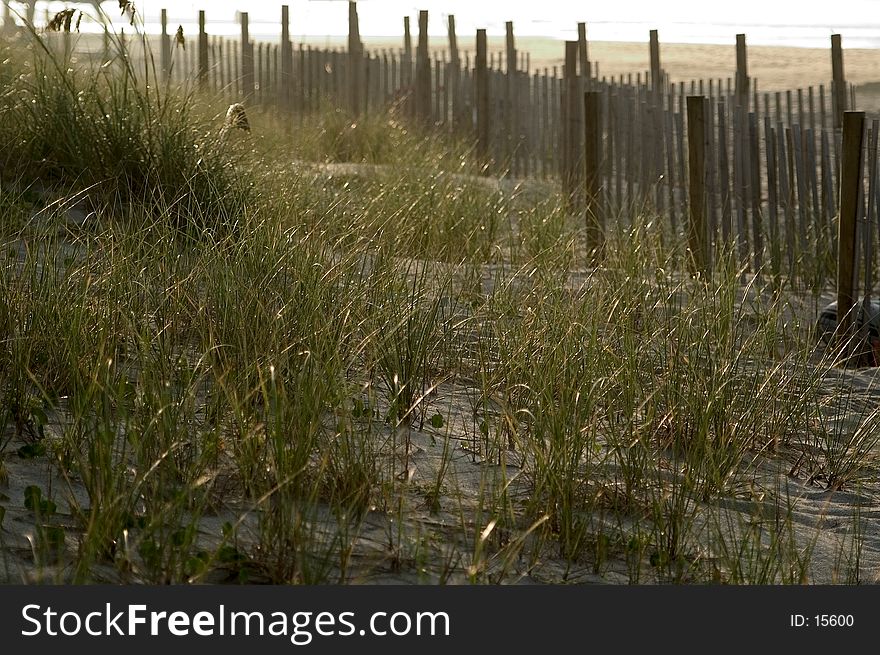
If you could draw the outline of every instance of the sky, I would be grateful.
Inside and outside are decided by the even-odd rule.
[[[703,1],[613,0],[609,1],[531,0],[527,2],[511,0],[359,0],[358,5],[361,34],[365,36],[392,36],[403,33],[403,16],[410,15],[414,31],[419,9],[429,10],[429,34],[445,36],[447,15],[455,14],[458,34],[471,34],[478,28],[486,28],[490,35],[503,35],[505,21],[513,20],[517,36],[535,35],[571,38],[579,21],[587,21],[589,38],[596,40],[646,40],[648,29],[659,29],[661,41],[722,43],[733,42],[736,32],[746,31],[750,43],[808,45],[807,41],[820,40],[824,47],[831,33],[841,33],[850,47],[880,47],[880,0],[737,0],[729,2]],[[167,7],[172,22],[193,21],[199,9],[205,9],[210,23],[215,23],[215,34],[223,31],[216,23],[227,23],[228,32],[234,33],[235,9],[247,9],[254,34],[273,29],[270,23],[279,20],[281,3],[274,0],[203,0],[199,2],[180,2],[176,0],[144,0],[137,4],[148,22],[157,18],[162,7]],[[289,0],[293,34],[320,35],[346,34],[347,29],[347,0]],[[110,15],[118,13],[116,0],[103,4]],[[64,2],[52,2],[52,10],[63,8]]]

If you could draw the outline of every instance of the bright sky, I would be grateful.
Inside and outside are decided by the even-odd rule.
[[[502,26],[506,20],[522,23],[604,22],[609,21],[663,23],[671,22],[751,24],[762,23],[808,25],[825,23],[832,27],[856,26],[868,22],[877,23],[878,0],[771,0],[738,0],[734,2],[692,1],[624,0],[601,2],[562,0],[519,1],[485,0],[360,0],[358,6],[362,32],[380,34],[389,30],[389,25],[400,23],[403,15],[417,16],[420,9],[427,9],[434,19],[433,26],[441,34],[445,28],[443,17],[451,13],[456,15],[457,22],[481,27]],[[162,6],[173,6],[175,13],[188,6],[191,13],[204,8],[212,15],[233,17],[236,8],[246,8],[253,19],[272,18],[280,14],[281,2],[260,0],[246,2],[230,0],[214,0],[192,3],[168,1],[146,0],[140,4],[147,13],[157,13]],[[344,23],[347,17],[347,2],[343,0],[290,0],[291,14],[296,20],[324,22],[336,18]]]
[[[874,40],[880,48],[880,0],[735,0],[731,1],[627,0],[596,1],[584,0],[359,0],[358,5],[361,33],[365,36],[389,36],[402,33],[402,17],[409,14],[414,32],[419,9],[429,10],[429,32],[433,35],[446,35],[446,16],[454,13],[459,34],[472,34],[478,28],[486,28],[491,36],[503,34],[505,21],[512,20],[518,36],[537,35],[570,38],[578,21],[587,21],[589,38],[597,40],[647,40],[647,29],[659,28],[662,41],[682,40],[712,42],[732,42],[738,26],[749,26],[750,41],[794,41],[800,38],[821,38],[824,42],[832,32],[848,35]],[[162,7],[167,7],[173,22],[193,22],[199,9],[206,9],[209,22],[234,22],[236,9],[246,9],[257,34],[259,23],[279,20],[282,2],[274,0],[202,0],[198,2],[182,2],[175,0],[141,0],[137,5],[148,22],[157,18]],[[347,30],[347,0],[287,0],[291,11],[292,33],[314,35],[345,34]],[[118,15],[118,3],[114,0],[103,5],[109,15]],[[64,2],[51,2],[52,10],[63,8]]]

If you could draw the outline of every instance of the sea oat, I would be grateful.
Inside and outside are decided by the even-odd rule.
[[[176,45],[180,46],[185,50],[186,43],[183,30],[182,25],[179,25],[175,35],[175,41]]]
[[[129,14],[130,25],[134,26],[135,17],[136,11],[134,3],[127,0],[119,0],[119,7],[121,11],[121,15]]]
[[[221,136],[225,136],[228,131],[232,129],[240,129],[250,133],[250,128],[244,105],[240,103],[235,103],[230,105],[227,111],[223,126],[221,129]]]
[[[77,11],[73,9],[65,9],[55,14],[55,15],[49,22],[46,27],[46,31],[54,31],[58,32],[62,31],[67,32],[71,32],[71,25],[73,16]]]
[[[75,28],[77,32],[80,32],[80,25],[83,18],[84,14],[81,10],[77,19]]]

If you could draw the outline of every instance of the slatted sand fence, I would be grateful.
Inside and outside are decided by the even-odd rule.
[[[608,229],[648,215],[658,230],[686,235],[693,215],[702,217],[706,260],[732,248],[749,271],[800,278],[815,286],[836,275],[843,115],[855,105],[854,89],[846,82],[841,35],[831,37],[832,79],[826,84],[766,93],[749,73],[747,35],[736,35],[730,76],[672,82],[663,68],[661,36],[655,29],[648,33],[649,70],[600,77],[600,62],[590,61],[586,24],[578,24],[577,40],[560,44],[563,66],[532,69],[529,54],[518,50],[513,22],[506,23],[502,47],[492,50],[485,31],[477,31],[474,52],[462,47],[453,16],[448,17],[446,44],[430,47],[427,12],[419,12],[414,35],[409,18],[405,18],[402,48],[367,48],[360,37],[357,4],[350,2],[348,48],[321,48],[291,42],[296,20],[286,5],[280,8],[279,41],[265,42],[252,39],[247,12],[241,14],[239,38],[210,35],[211,11],[199,12],[198,34],[181,34],[162,11],[161,35],[150,39],[151,55],[133,48],[132,59],[158,55],[158,68],[170,82],[193,85],[226,99],[289,114],[293,122],[328,105],[358,115],[383,115],[393,108],[425,126],[474,144],[488,174],[559,179],[572,212]],[[858,207],[861,257],[870,256],[854,270],[871,283],[878,246],[877,124],[868,120],[864,142],[863,191]],[[692,127],[697,110],[688,107],[688,97],[701,97],[701,158],[705,170],[695,179],[691,171]],[[696,215],[690,205],[697,197],[704,206]],[[703,184],[696,196],[690,187],[697,178]],[[588,105],[596,116],[584,115]]]

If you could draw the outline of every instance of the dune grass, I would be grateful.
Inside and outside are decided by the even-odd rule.
[[[465,147],[414,129],[394,113],[361,121],[329,108],[287,133],[268,115],[250,115],[251,132],[220,139],[220,101],[155,84],[129,67],[75,68],[40,48],[7,61],[0,119],[2,260],[0,264],[0,472],[30,468],[33,485],[4,495],[4,530],[30,534],[30,554],[2,548],[7,578],[53,581],[351,583],[385,578],[424,582],[513,582],[525,576],[556,583],[583,580],[769,583],[858,578],[862,523],[840,547],[834,572],[813,561],[820,525],[799,523],[791,486],[855,489],[875,469],[877,403],[835,380],[837,353],[817,350],[811,322],[796,302],[806,288],[797,278],[746,278],[732,257],[720,256],[711,276],[693,277],[683,270],[684,235],[660,233],[650,212],[611,225],[603,262],[589,261],[582,223],[566,214],[553,183],[515,186],[481,178]]]

